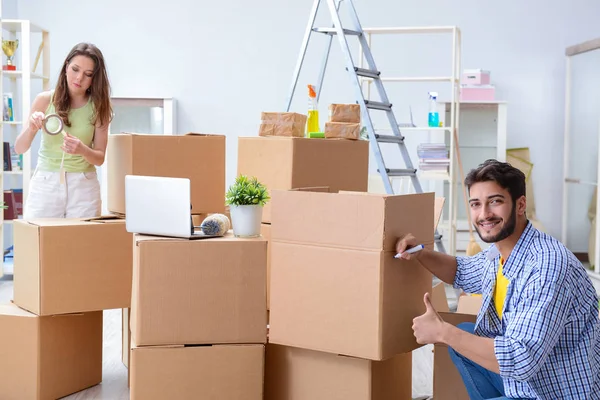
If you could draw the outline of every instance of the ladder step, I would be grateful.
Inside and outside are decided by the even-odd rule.
[[[393,135],[387,135],[375,134],[375,137],[378,142],[383,143],[396,143],[400,144],[404,142],[404,137],[400,137]]]
[[[357,67],[354,68],[354,69],[357,75],[363,77],[371,78],[375,79],[379,79],[381,72]]]
[[[365,100],[365,104],[367,108],[387,111],[391,111],[392,104],[385,103],[372,101],[368,100]]]
[[[386,168],[387,175],[390,176],[394,177],[409,176],[415,176],[417,170],[415,169],[392,169]],[[380,172],[379,170],[378,168],[378,172]]]
[[[313,28],[314,32],[326,34],[331,35],[336,35],[337,33],[336,29],[331,27],[320,27],[318,28]],[[361,32],[356,31],[347,29],[343,29],[344,34],[349,35],[353,35],[360,36]]]

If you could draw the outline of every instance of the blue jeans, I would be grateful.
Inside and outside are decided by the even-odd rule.
[[[449,347],[448,349],[451,359],[458,370],[466,387],[468,394],[471,400],[508,400],[509,398],[505,396],[504,386],[500,375],[490,371],[484,368],[458,353],[453,349]],[[457,327],[472,334],[474,333],[475,324],[467,322],[457,325]]]

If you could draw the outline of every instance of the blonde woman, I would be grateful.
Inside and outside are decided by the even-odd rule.
[[[80,43],[73,47],[63,63],[55,89],[37,94],[31,108],[31,113],[15,143],[15,151],[20,154],[30,149],[33,140],[42,127],[45,116],[51,114],[58,114],[64,122],[64,135],[50,135],[42,133],[37,165],[30,182],[29,192],[24,207],[24,218],[84,218],[98,216],[101,212],[101,191],[95,167],[104,164],[108,135],[108,127],[112,117],[112,109],[110,99],[110,85],[102,53],[94,44]]]

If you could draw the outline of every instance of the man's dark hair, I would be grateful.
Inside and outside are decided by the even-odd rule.
[[[469,191],[474,183],[493,181],[503,188],[508,190],[514,203],[519,198],[526,195],[526,179],[524,173],[520,170],[507,163],[492,159],[487,159],[484,163],[480,164],[477,168],[470,171],[467,175],[464,183]]]

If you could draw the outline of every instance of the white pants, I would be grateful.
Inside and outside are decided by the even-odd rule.
[[[101,215],[101,193],[100,186],[96,172],[74,173],[67,172],[65,181],[61,185],[59,172],[52,172],[36,170],[30,181],[29,191],[24,208],[23,219],[46,218],[89,218]]]

